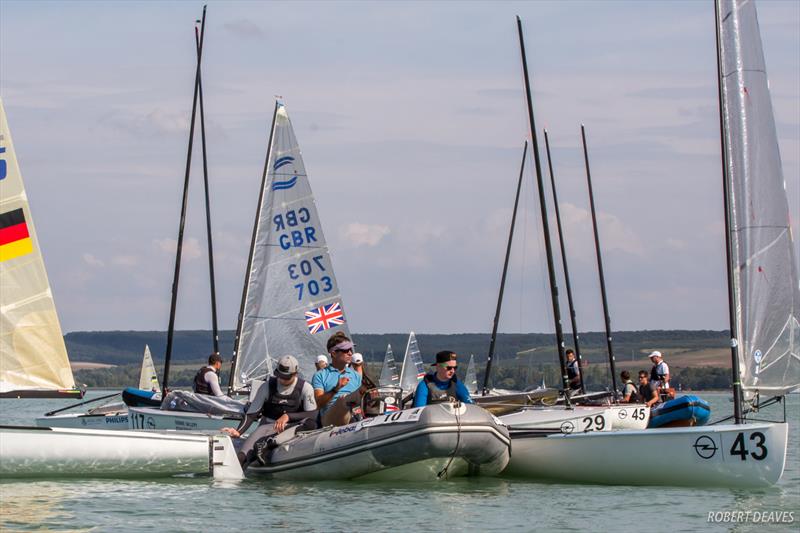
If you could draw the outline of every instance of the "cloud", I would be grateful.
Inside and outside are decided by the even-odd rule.
[[[139,259],[137,256],[129,255],[117,255],[112,258],[111,262],[113,265],[126,267],[135,266],[139,264]]]
[[[88,253],[83,253],[82,256],[83,262],[92,267],[101,268],[105,266],[104,262],[92,254]]]
[[[644,246],[634,230],[624,224],[620,218],[614,215],[600,211],[597,215],[598,231],[600,235],[601,245],[604,251],[619,250],[639,257],[645,253]],[[578,232],[582,228],[591,227],[591,215],[589,210],[578,207],[570,203],[562,203],[560,209],[565,233],[569,231],[566,228],[573,228],[572,232]],[[582,243],[578,249],[586,253],[594,254],[594,244],[587,241]],[[588,239],[585,231],[583,236]]]
[[[202,256],[202,249],[197,238],[189,238],[184,240],[182,251],[182,259],[187,260],[191,260],[196,259]],[[163,239],[154,239],[153,242],[160,251],[173,255],[176,253],[177,240],[169,238],[165,238]]]
[[[238,19],[224,24],[223,26],[226,30],[235,35],[246,38],[260,38],[265,35],[264,31],[259,28],[256,24],[249,20],[243,19]]]
[[[356,247],[363,246],[373,247],[377,245],[391,232],[389,227],[384,225],[355,223],[350,223],[343,227],[341,231],[342,236],[346,242]]]

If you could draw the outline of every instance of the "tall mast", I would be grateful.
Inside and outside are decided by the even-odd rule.
[[[236,332],[234,342],[233,355],[231,363],[231,369],[228,388],[230,395],[233,391],[233,387],[234,379],[244,317],[244,310],[247,298],[250,275],[254,255],[260,217],[264,199],[265,189],[276,123],[277,112],[280,104],[276,99],[273,115],[272,124],[270,131],[265,161],[262,174],[261,185],[258,202],[256,210],[247,265],[245,273],[243,290]]]
[[[164,373],[162,387],[162,394],[166,396],[169,380],[169,375],[174,329],[182,250],[182,246],[188,200],[188,190],[196,113],[197,108],[201,61],[204,29],[206,14],[206,6],[204,6],[202,16],[200,33],[201,39],[198,47],[196,72],[193,101],[185,174],[179,229],[177,244],[174,276],[171,289],[172,293],[165,357]]]
[[[494,355],[498,327],[503,297],[513,237],[523,176],[528,144],[527,139],[524,144],[523,152],[518,181],[507,247],[501,279],[499,294],[493,323],[493,327],[486,367],[483,386],[482,395],[485,396],[488,392],[488,387],[491,368]]]
[[[544,134],[550,179],[553,196],[554,209],[556,218],[558,234],[566,287],[574,347],[579,369],[582,369],[581,361],[581,355],[579,343],[579,335],[576,323],[576,315],[572,293],[563,233],[560,216],[560,211],[555,182],[549,142],[548,130],[544,130]],[[582,370],[579,373],[581,392],[586,393]]]
[[[612,335],[605,283],[603,267],[596,216],[588,154],[584,125],[582,123],[581,130],[585,165],[590,203],[594,236],[597,263],[601,292],[608,354],[612,383],[612,387],[614,399],[617,399],[617,391],[615,359],[613,350]]]
[[[535,125],[531,92],[521,21],[517,15],[517,23],[526,94],[530,131],[531,135],[541,212],[549,278],[557,342],[557,347],[562,375],[562,382],[566,404],[570,406],[569,393],[569,382],[566,370],[563,335],[561,319],[557,283],[552,252],[544,188],[538,145],[537,131]]]
[[[212,330],[213,352],[218,354],[219,350],[219,342],[216,299],[214,266],[212,236],[211,225],[210,202],[207,157],[202,82],[202,77],[198,76],[197,80],[199,99],[200,118],[202,149],[204,184],[207,238],[207,243],[209,267],[210,289],[212,320]],[[201,47],[200,49],[202,36],[199,35],[197,26],[195,26],[195,33],[198,57],[199,62]]]
[[[731,224],[730,185],[728,163],[728,145],[726,137],[725,108],[725,102],[723,84],[721,34],[721,17],[719,0],[715,0],[715,18],[718,100],[720,123],[720,130],[724,211],[726,251],[726,264],[729,312],[731,359],[732,363],[731,372],[734,406],[734,417],[736,425],[744,423],[742,404],[742,395],[738,351],[738,341],[739,333],[735,309],[737,304],[734,287],[733,256],[731,235],[734,229]]]

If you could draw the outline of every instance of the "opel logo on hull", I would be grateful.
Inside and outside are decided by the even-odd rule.
[[[693,446],[694,450],[701,458],[705,459],[709,459],[713,457],[718,449],[713,439],[708,436],[704,435],[698,438],[695,442]]]

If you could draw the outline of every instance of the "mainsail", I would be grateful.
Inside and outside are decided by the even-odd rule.
[[[47,396],[76,394],[74,381],[45,267],[2,102],[0,99],[0,394],[10,396]]]
[[[739,359],[742,388],[749,397],[758,391],[781,396],[800,385],[800,287],[790,224],[789,209],[755,5],[749,0],[722,0],[719,17],[721,50],[723,125],[728,183],[732,257],[735,319],[739,330]]]
[[[420,379],[424,378],[425,372],[424,365],[414,332],[410,332],[400,377],[400,385],[403,391],[407,393],[415,390]]]
[[[138,388],[144,390],[148,390],[159,391],[160,389],[157,373],[154,364],[148,344],[145,346]]]
[[[232,390],[243,391],[252,379],[264,379],[271,367],[271,361],[289,353],[298,358],[301,373],[310,380],[317,354],[327,353],[326,344],[329,337],[339,331],[349,334],[338,286],[299,146],[284,105],[277,101],[261,193],[259,201],[236,341],[232,374]]]
[[[399,385],[400,379],[392,349],[390,344],[388,344],[379,380],[379,385],[383,387],[386,386],[395,386]]]

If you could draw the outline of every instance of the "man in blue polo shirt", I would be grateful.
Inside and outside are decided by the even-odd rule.
[[[457,356],[455,352],[449,351],[442,351],[436,354],[435,372],[429,373],[419,382],[414,397],[413,407],[420,407],[436,403],[446,402],[455,399],[465,403],[474,403],[465,385],[456,377],[457,363]]]
[[[364,391],[362,385],[362,376],[350,367],[354,344],[343,332],[338,332],[327,341],[327,348],[332,360],[330,365],[316,372],[311,380],[317,405],[320,410],[321,421],[323,426],[332,425],[347,425],[350,421],[352,407],[360,406]]]

